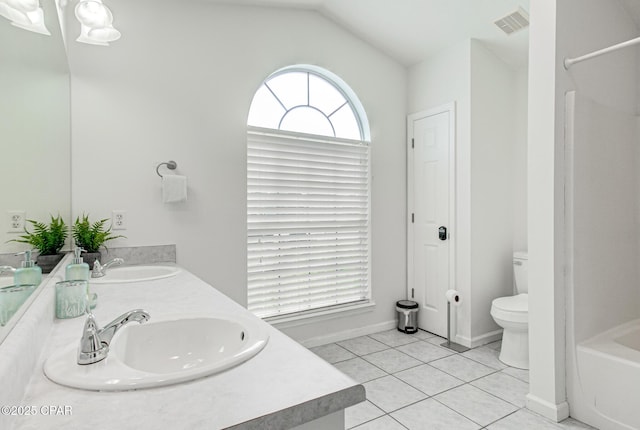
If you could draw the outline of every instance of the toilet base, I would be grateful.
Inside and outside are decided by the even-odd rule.
[[[508,366],[528,370],[529,368],[529,349],[528,330],[520,330],[506,329],[503,330],[503,335],[499,360]]]

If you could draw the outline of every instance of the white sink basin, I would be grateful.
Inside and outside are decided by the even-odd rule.
[[[217,373],[238,365],[258,354],[268,342],[269,334],[263,322],[256,318],[234,315],[217,316],[189,316],[139,324],[133,323],[122,328],[112,340],[108,357],[100,362],[88,365],[77,365],[77,344],[71,345],[48,358],[44,366],[44,372],[49,379],[61,385],[88,390],[107,391],[119,391],[164,386],[187,381]]]
[[[155,280],[174,276],[180,272],[179,268],[174,266],[154,265],[135,265],[133,266],[115,266],[108,269],[105,276],[98,278],[92,278],[88,281],[93,284],[112,283],[123,283],[147,281]]]

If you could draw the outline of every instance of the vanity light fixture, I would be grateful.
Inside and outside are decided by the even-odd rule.
[[[117,41],[121,37],[121,33],[113,27],[113,15],[110,9],[99,0],[82,0],[75,6],[75,15],[81,25],[81,30],[80,35],[76,40],[79,42],[96,45],[109,46],[109,42]]]
[[[44,22],[44,13],[39,0],[0,0],[0,15],[10,20],[13,25],[20,28],[41,34],[47,35],[51,35]]]

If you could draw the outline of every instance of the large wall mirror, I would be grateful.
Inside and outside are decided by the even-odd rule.
[[[24,213],[26,218],[49,223],[50,215],[62,217],[68,226],[70,222],[70,96],[68,64],[54,0],[41,0],[46,25],[51,35],[38,34],[15,26],[7,19],[0,17],[0,142],[2,165],[0,173],[0,264],[14,266],[20,262],[13,254],[30,248],[28,244],[10,242],[20,236],[20,232],[12,232],[12,222],[10,214],[15,211]],[[0,340],[4,338],[31,300],[26,300],[21,309],[0,327]],[[11,284],[12,273],[5,273],[0,278],[0,283]]]

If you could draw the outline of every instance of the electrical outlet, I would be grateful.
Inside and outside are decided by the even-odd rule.
[[[113,211],[112,212],[112,229],[115,230],[126,230],[127,228],[126,217],[126,211],[122,210],[115,210]]]
[[[21,233],[24,231],[26,214],[25,211],[7,211],[7,232],[12,233]]]

